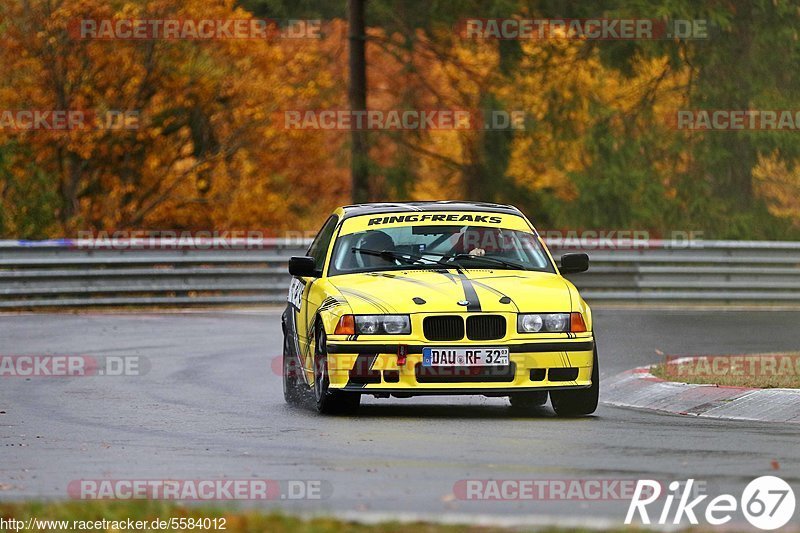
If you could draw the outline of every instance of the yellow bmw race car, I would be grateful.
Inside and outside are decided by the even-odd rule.
[[[555,412],[562,417],[592,414],[598,405],[599,377],[591,311],[572,283],[561,275],[588,270],[588,255],[577,253],[563,255],[558,266],[530,221],[515,207],[495,204],[458,202],[415,202],[353,205],[339,208],[326,220],[304,257],[292,257],[288,266],[292,279],[282,323],[284,337],[283,360],[283,385],[286,402],[297,403],[311,390],[320,413],[347,413],[357,410],[362,395],[405,397],[420,395],[463,395],[508,396],[514,408],[532,409],[547,402],[548,393]]]

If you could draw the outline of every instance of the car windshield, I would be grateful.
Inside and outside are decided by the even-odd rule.
[[[479,226],[405,225],[357,232],[341,236],[336,240],[328,275],[412,268],[422,269],[431,268],[530,270],[555,273],[554,268],[535,234],[518,230]]]

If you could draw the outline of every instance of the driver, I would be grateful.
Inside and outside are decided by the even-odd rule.
[[[468,253],[469,255],[482,256],[488,252],[490,253],[503,251],[502,236],[501,231],[495,228],[477,227],[468,227],[462,234],[459,239],[454,250],[458,253]]]
[[[390,235],[382,231],[377,230],[373,230],[367,232],[357,247],[381,252],[384,251],[395,251],[395,244]],[[365,266],[370,267],[393,266],[397,264],[394,260],[385,258],[373,254],[360,253],[360,256]]]

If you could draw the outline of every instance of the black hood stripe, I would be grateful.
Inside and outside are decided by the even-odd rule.
[[[459,273],[459,277],[464,291],[465,299],[469,301],[467,307],[467,311],[472,312],[479,312],[482,310],[479,298],[477,292],[470,279],[466,275]]]
[[[446,277],[455,283],[460,282],[461,283],[465,298],[469,303],[467,307],[467,311],[472,312],[478,312],[482,311],[479,298],[471,281],[464,273],[457,269],[457,275],[454,275],[448,271],[437,270],[436,272]]]

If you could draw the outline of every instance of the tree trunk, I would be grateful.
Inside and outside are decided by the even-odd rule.
[[[365,0],[349,0],[348,5],[349,61],[349,103],[352,111],[361,111],[366,110],[366,96],[367,92],[365,47],[366,41],[364,12],[365,8]],[[352,137],[351,158],[351,172],[352,188],[351,197],[353,203],[362,203],[370,200],[369,181],[369,164],[367,131],[354,129],[350,132]]]

